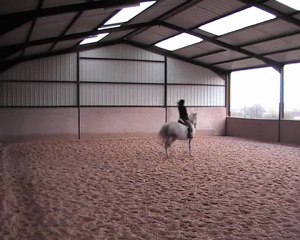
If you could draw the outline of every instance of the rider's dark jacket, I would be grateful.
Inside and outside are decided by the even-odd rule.
[[[186,107],[182,105],[179,105],[178,107],[180,118],[184,120],[188,120],[188,116]]]

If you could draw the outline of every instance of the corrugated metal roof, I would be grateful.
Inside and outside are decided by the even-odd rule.
[[[4,14],[14,13],[28,11],[36,8],[38,4],[39,1],[37,0],[28,0],[18,1],[17,5],[16,2],[17,1],[9,1],[3,0],[5,1],[1,1],[1,5],[0,12],[1,15]]]
[[[284,63],[287,62],[300,62],[299,58],[300,50],[300,49],[296,49],[298,50],[287,51],[273,54],[267,55],[266,56],[276,61]]]
[[[197,61],[204,63],[213,64],[219,62],[227,61],[229,60],[233,60],[241,58],[245,58],[246,56],[246,55],[236,52],[227,50],[226,51],[222,51],[218,53],[208,55],[196,58],[194,59]]]
[[[25,49],[25,54],[23,55],[27,56],[34,55],[47,51],[48,51],[48,50],[51,46],[51,44],[43,44],[45,45],[40,45],[32,47],[29,47]]]
[[[68,5],[78,3],[83,3],[88,1],[85,0],[43,0],[43,8],[55,7],[60,6]]]
[[[246,49],[252,52],[260,54],[264,54],[277,51],[287,50],[293,48],[300,48],[300,44],[299,37],[300,39],[300,34],[295,34],[297,35],[294,35],[277,39],[269,41],[264,41],[264,42],[251,45],[244,47],[244,49]]]
[[[56,44],[53,48],[54,51],[62,50],[71,48],[73,47],[81,41],[81,39],[74,39],[76,40],[61,41],[56,43]]]
[[[216,66],[226,70],[230,69],[231,70],[235,70],[246,69],[250,67],[260,67],[265,65],[263,61],[258,60],[254,58],[250,58],[248,59],[244,59],[236,61],[228,62],[215,65]]]
[[[174,35],[178,33],[177,31],[161,26],[154,26],[145,31],[142,32],[131,38],[134,41],[142,43],[149,45],[153,44],[161,40]]]
[[[300,30],[300,28],[294,25],[282,20],[272,20],[264,23],[259,24],[255,26],[246,28],[242,30],[227,34],[219,38],[220,40],[233,45],[243,45],[262,40],[272,37],[282,36],[287,34],[294,33]]]
[[[246,5],[236,0],[229,1],[225,0],[205,0],[186,10],[179,14],[178,14],[167,20],[167,22],[171,23],[184,28],[190,28],[198,26],[204,23],[216,18],[221,15],[225,15],[235,10],[245,6]]]
[[[130,30],[126,30],[128,31],[122,31],[114,33],[110,33],[109,35],[104,38],[104,41],[110,41],[117,40],[124,37],[132,31]]]
[[[34,40],[48,38],[54,36],[59,36],[64,30],[68,25],[68,24],[72,19],[75,15],[75,13],[71,13],[67,14],[63,14],[52,16],[46,17],[42,17],[37,19],[31,35],[30,40]]]
[[[26,23],[15,29],[5,34],[0,37],[0,46],[11,45],[20,43],[25,42],[28,34],[30,30],[31,24],[32,23]]]
[[[132,44],[163,55],[173,56],[197,64],[200,60],[202,65],[215,70],[228,71],[259,66],[272,66],[277,68],[288,62],[300,62],[300,13],[291,8],[272,0],[266,1],[244,0],[157,0],[155,4],[127,22],[121,23],[121,27],[108,30],[96,30],[119,10],[126,6],[131,6],[148,0],[99,1],[81,0],[44,0],[42,6],[39,0],[24,0],[17,3],[13,1],[2,1],[0,12],[0,61],[3,66],[11,66],[16,63],[38,57],[46,57],[68,51],[73,51],[113,44],[117,42]],[[198,29],[197,27],[203,24],[223,17],[240,10],[251,6],[255,6],[276,15],[275,19],[220,36],[216,36]],[[202,38],[203,42],[179,49],[170,53],[155,47],[155,43],[183,31]],[[99,42],[85,46],[77,46],[84,38],[104,32],[111,32],[108,36]],[[212,63],[215,68],[210,68]]]
[[[113,12],[114,11],[105,11],[102,9],[97,9],[93,10],[83,11],[79,18],[75,21],[69,29],[66,34],[78,33],[80,32],[91,31],[96,28],[108,18]]]
[[[187,57],[193,58],[196,56],[202,55],[206,55],[206,54],[218,51],[223,51],[224,49],[215,44],[207,42],[204,41],[194,45],[174,51],[178,54]]]

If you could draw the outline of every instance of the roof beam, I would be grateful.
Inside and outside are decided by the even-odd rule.
[[[273,8],[263,4],[263,3],[252,0],[239,0],[239,1],[244,3],[250,6],[254,6],[270,13],[275,15],[278,18],[282,20],[286,21],[295,25],[299,27],[300,27],[300,20],[299,20],[295,18],[291,15],[285,14]]]
[[[28,43],[30,39],[34,28],[36,23],[36,19],[34,19],[31,24],[31,26],[27,36],[26,39],[25,43]],[[37,11],[39,11],[41,8],[43,4],[44,0],[39,0],[37,7]],[[25,48],[24,48],[21,54],[21,57],[23,57],[25,52]]]
[[[83,13],[85,11],[81,11],[77,12],[77,13],[69,23],[68,25],[59,36],[62,36],[66,34],[67,32],[80,17]],[[56,42],[58,41],[54,42],[51,46],[48,51],[51,52],[58,42]],[[87,1],[91,2],[94,0],[89,0]]]
[[[146,27],[153,26],[157,24],[156,22],[145,22],[147,23],[142,23],[127,25],[123,25],[117,28],[114,28],[99,30],[88,31],[84,32],[71,34],[55,37],[37,40],[30,41],[26,43],[23,43],[5,46],[0,47],[0,58],[4,58],[10,55],[27,47],[35,46],[39,45],[68,40],[84,38],[89,36],[96,35],[102,33],[113,32],[117,32],[127,30],[134,29],[142,27]]]
[[[142,2],[146,2],[151,0],[125,0],[121,1],[115,0],[104,0],[100,1],[92,1],[81,3],[69,5],[47,8],[41,8],[40,10],[36,10],[7,14],[0,15],[0,36],[30,21],[39,17],[43,17],[48,16],[68,13],[103,8],[103,9],[110,8],[123,8],[123,7],[136,5]]]
[[[201,38],[206,41],[213,43],[226,49],[235,51],[240,53],[260,60],[271,66],[277,70],[279,70],[281,66],[280,65],[278,62],[274,61],[263,56],[261,56],[241,48],[236,46],[231,45],[227,43],[221,41],[215,38],[207,36],[203,34],[179,27],[165,22],[160,22],[160,25],[164,26],[177,31],[180,32],[185,32],[190,34]]]
[[[81,11],[77,13],[69,23],[67,26],[62,32],[59,36],[59,37],[63,37],[71,27],[77,20],[81,15],[82,15],[83,11]],[[59,41],[54,41],[52,45],[51,46],[48,51],[51,52],[49,51],[53,51],[52,50],[58,42]]]

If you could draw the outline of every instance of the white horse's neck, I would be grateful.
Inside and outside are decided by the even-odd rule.
[[[193,113],[189,114],[189,120],[193,123],[195,123],[195,116],[197,116]]]

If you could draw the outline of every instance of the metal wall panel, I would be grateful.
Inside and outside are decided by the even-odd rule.
[[[30,61],[23,62],[8,70],[0,74],[0,80],[16,80],[20,81],[25,80],[35,81],[33,80],[44,81],[42,80],[49,81],[76,81],[76,54],[75,53],[69,54],[55,56],[47,58],[38,59]]]
[[[183,85],[177,86],[179,85],[170,85],[167,89],[167,102],[168,106],[176,106],[179,99],[186,99],[186,106],[207,106],[211,107],[216,106],[225,106],[225,86],[198,86],[194,85],[194,86]]]
[[[128,45],[116,45],[88,51],[80,53],[80,102],[82,106],[164,106],[165,74],[165,68],[164,57]],[[77,86],[76,53],[29,61],[21,63],[0,75],[0,89],[0,106],[75,106],[77,102]],[[179,98],[185,98],[189,106],[225,106],[225,83],[222,78],[210,70],[174,59],[167,58],[167,102],[168,106],[175,106]]]
[[[83,81],[114,82],[128,82],[151,83],[164,83],[164,63],[158,62],[129,61],[109,60],[102,60],[98,59],[96,60],[84,59],[80,59],[80,81],[85,82]]]
[[[164,102],[164,85],[152,85],[130,84],[109,84],[89,83],[85,83],[80,85],[80,102],[82,106],[163,106]]]
[[[120,44],[119,45],[115,45],[107,47],[80,52],[80,57],[101,58],[110,58],[125,59],[146,60],[163,61],[164,57],[160,55],[150,52],[137,48],[128,45]]]
[[[0,106],[9,107],[17,107],[24,106],[28,107],[35,106],[75,106],[77,101],[76,92],[76,83],[52,83],[48,82],[44,83],[40,82],[0,82]]]
[[[169,58],[167,60],[167,66],[168,72],[167,79],[168,83],[172,83],[193,84],[213,84],[224,85],[225,81],[219,76],[215,73],[207,69],[192,64],[186,63],[175,59]]]

